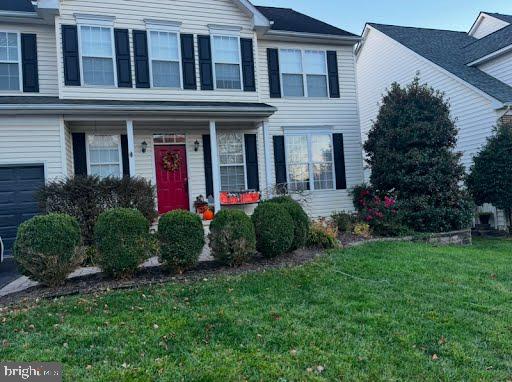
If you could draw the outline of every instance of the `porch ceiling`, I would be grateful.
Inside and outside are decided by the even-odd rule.
[[[182,101],[133,101],[111,100],[92,100],[60,99],[56,97],[0,97],[0,114],[18,114],[22,112],[26,114],[64,114],[68,120],[78,116],[90,118],[105,117],[118,117],[138,119],[142,117],[150,119],[161,117],[181,117],[186,120],[191,119],[207,120],[211,118],[241,119],[248,120],[259,120],[267,118],[278,109],[265,103],[216,102]]]

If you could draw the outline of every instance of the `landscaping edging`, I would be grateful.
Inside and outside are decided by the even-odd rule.
[[[434,245],[472,245],[472,237],[471,228],[467,229],[440,233],[431,233],[419,234],[395,238],[378,238],[361,241],[347,244],[346,247],[351,247],[369,243],[384,242],[422,242]]]

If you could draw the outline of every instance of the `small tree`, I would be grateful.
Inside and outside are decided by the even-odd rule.
[[[467,185],[477,204],[491,203],[498,208],[504,210],[508,219],[509,229],[512,229],[512,123],[502,123],[494,131],[493,135],[487,139],[487,143],[473,160],[473,164],[467,180]]]
[[[373,187],[383,192],[395,189],[404,224],[416,231],[425,232],[434,232],[465,228],[469,226],[472,214],[471,204],[466,194],[460,187],[465,173],[460,161],[461,153],[455,152],[457,133],[454,120],[450,116],[450,107],[443,94],[426,85],[420,83],[418,78],[404,88],[395,82],[384,98],[377,118],[369,133],[368,139],[364,146],[372,172],[370,179]]]

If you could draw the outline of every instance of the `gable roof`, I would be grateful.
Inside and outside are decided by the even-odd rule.
[[[35,12],[35,10],[30,0],[1,0],[0,3],[0,10],[4,11],[21,12]]]
[[[473,42],[469,43],[465,48],[466,54],[466,63],[470,63],[508,46],[512,45],[512,25],[509,25]]]
[[[271,30],[276,30],[294,32],[317,34],[331,35],[353,37],[358,37],[357,35],[333,26],[324,22],[301,13],[289,8],[283,8],[263,6],[255,6],[265,17],[271,21]]]
[[[444,69],[485,93],[497,100],[504,103],[512,103],[512,87],[487,74],[475,67],[466,66],[466,47],[478,40],[464,32],[453,31],[377,24],[371,23],[370,26],[378,30],[418,54]]]
[[[481,12],[483,13],[493,17],[512,24],[512,15],[506,15],[498,13],[486,12]]]

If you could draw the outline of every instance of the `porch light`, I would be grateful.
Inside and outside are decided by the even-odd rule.
[[[200,144],[198,140],[197,139],[194,143],[194,150],[196,153],[199,149]]]
[[[142,153],[146,153],[148,145],[146,141],[143,141],[141,144],[141,149]]]

